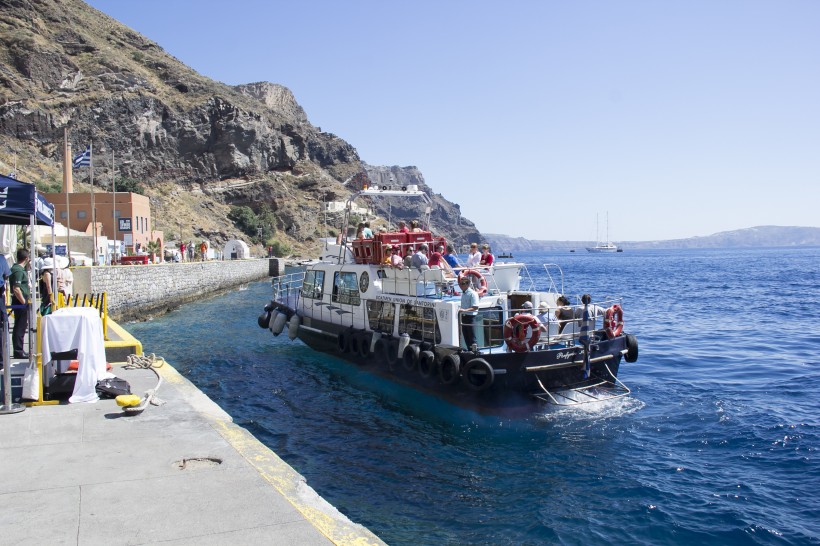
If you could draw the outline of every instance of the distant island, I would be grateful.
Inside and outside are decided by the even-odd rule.
[[[697,248],[739,248],[762,247],[797,247],[820,246],[820,227],[774,226],[757,226],[750,228],[721,232],[707,236],[680,239],[649,241],[612,241],[619,247],[627,251],[631,249],[674,249]],[[513,237],[501,234],[483,234],[496,253],[500,252],[570,250],[585,251],[585,247],[594,245],[594,241],[575,241],[531,240],[521,237]]]

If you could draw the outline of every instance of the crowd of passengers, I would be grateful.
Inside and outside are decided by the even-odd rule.
[[[487,243],[482,244],[480,252],[478,243],[471,243],[466,263],[462,264],[455,252],[453,245],[437,244],[431,255],[429,244],[423,243],[416,248],[415,252],[406,256],[402,256],[402,248],[398,245],[385,244],[382,248],[383,252],[382,265],[398,269],[409,268],[421,269],[425,265],[433,269],[438,268],[443,269],[447,277],[455,277],[458,270],[479,267],[488,267],[494,264],[494,257]],[[402,233],[413,233],[424,232],[417,220],[412,220],[408,228],[406,221],[399,221],[397,232]],[[374,235],[369,222],[360,222],[357,227],[356,239],[373,239]],[[381,227],[378,232],[387,233],[387,228]]]

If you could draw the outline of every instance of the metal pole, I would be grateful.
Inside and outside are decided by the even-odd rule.
[[[118,224],[119,218],[117,214],[116,205],[116,189],[115,166],[114,151],[112,145],[112,181],[113,203],[113,212],[112,212],[114,220],[114,258],[116,259],[118,252],[119,248],[118,239]]]
[[[97,257],[97,237],[96,214],[94,199],[94,171],[93,140],[90,145],[90,172],[91,194],[90,204],[91,204],[93,237],[92,238],[94,247],[92,257],[92,267],[96,265]]]

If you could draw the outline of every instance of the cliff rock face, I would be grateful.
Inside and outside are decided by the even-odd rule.
[[[435,194],[425,182],[421,172],[415,167],[377,167],[366,165],[365,170],[371,182],[379,186],[392,186],[403,187],[415,185],[427,194],[430,202],[426,202],[419,199],[401,198],[392,198],[388,200],[373,199],[372,205],[381,217],[389,219],[394,226],[398,219],[417,219],[423,223],[427,217],[426,208],[430,205],[430,229],[436,234],[444,236],[455,244],[457,253],[461,245],[481,241],[481,235],[471,221],[462,217],[459,205],[447,201],[439,194]]]
[[[351,191],[340,183],[364,168],[353,145],[312,125],[291,92],[283,86],[265,82],[231,86],[205,78],[163,51],[160,46],[78,0],[0,0],[0,168],[8,168],[15,157],[19,179],[37,183],[44,191],[60,191],[63,130],[68,128],[75,153],[93,141],[96,176],[103,186],[110,177],[112,152],[118,177],[142,182],[156,209],[166,214],[155,214],[155,225],[167,232],[166,238],[207,236],[215,242],[240,235],[225,217],[228,205],[243,205],[275,212],[275,230],[296,244],[308,244],[327,230],[318,225],[316,211],[323,199],[345,196]],[[208,205],[189,210],[180,195],[193,192]],[[86,169],[75,171],[75,192],[88,177]]]

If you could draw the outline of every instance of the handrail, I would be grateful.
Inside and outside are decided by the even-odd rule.
[[[105,340],[110,340],[108,335],[107,320],[108,316],[107,307],[107,292],[100,293],[84,294],[80,298],[80,294],[75,294],[67,299],[62,292],[58,292],[57,304],[57,308],[68,307],[90,307],[95,309],[99,312],[102,322],[104,337]]]

